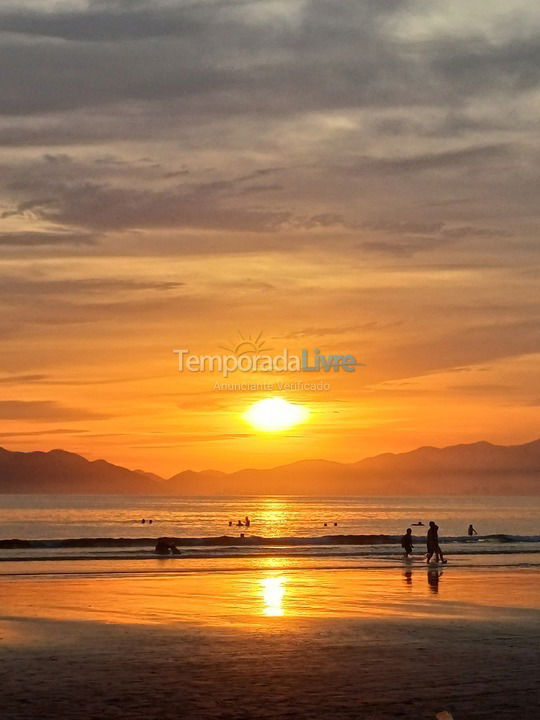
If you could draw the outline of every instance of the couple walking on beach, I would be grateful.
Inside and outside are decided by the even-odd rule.
[[[438,533],[439,528],[434,521],[430,521],[429,528],[426,539],[427,547],[426,561],[429,563],[435,554],[436,562],[446,563],[447,561],[439,544]],[[405,553],[405,558],[408,558],[412,553],[413,548],[412,539],[412,529],[408,528],[405,535],[403,537],[401,543]]]

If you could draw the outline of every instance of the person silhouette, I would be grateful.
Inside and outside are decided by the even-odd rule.
[[[165,556],[170,555],[179,555],[180,553],[173,539],[166,537],[161,537],[157,539],[155,549],[155,553],[159,555]]]
[[[436,562],[446,563],[442,550],[439,545],[438,532],[439,528],[434,521],[430,521],[426,541],[427,539],[427,562],[428,564],[435,553],[436,558]]]
[[[405,535],[401,538],[401,546],[404,551],[404,558],[407,559],[411,555],[413,550],[412,537],[412,529],[408,528]]]
[[[471,537],[474,535],[478,535],[478,533],[471,523],[468,528],[468,536]]]

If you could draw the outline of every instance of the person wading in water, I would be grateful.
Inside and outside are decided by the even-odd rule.
[[[438,533],[439,528],[434,521],[430,521],[427,536],[427,564],[431,561],[432,556],[435,554],[437,562],[447,563],[439,544]]]

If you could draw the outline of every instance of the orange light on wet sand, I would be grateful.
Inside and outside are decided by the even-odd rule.
[[[282,398],[276,397],[274,398],[267,398],[253,404],[244,415],[245,420],[257,430],[265,432],[278,432],[289,428],[305,421],[309,415],[309,411],[303,406],[286,401]]]

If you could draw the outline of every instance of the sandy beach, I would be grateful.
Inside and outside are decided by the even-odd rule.
[[[0,583],[0,674],[3,720],[69,718],[214,718],[250,720],[254,718],[433,719],[442,710],[450,711],[456,720],[528,720],[540,716],[540,681],[533,671],[540,629],[538,570],[430,570],[416,566],[399,570],[343,570],[287,568],[270,559],[255,570],[184,572],[172,575],[5,576]]]

